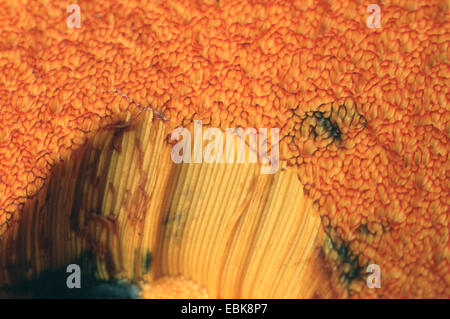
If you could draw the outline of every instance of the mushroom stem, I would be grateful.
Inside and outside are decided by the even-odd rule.
[[[272,175],[261,174],[259,163],[174,163],[171,158],[171,145],[166,142],[169,131],[163,121],[153,120],[153,112],[143,112],[137,121],[129,126],[103,129],[88,139],[85,145],[71,154],[69,159],[54,168],[50,177],[40,192],[25,203],[20,219],[0,240],[0,288],[38,277],[44,272],[65,269],[69,264],[80,261],[81,273],[89,271],[97,280],[122,279],[141,283],[141,297],[175,297],[207,296],[217,298],[304,298],[316,296],[324,274],[320,265],[320,217],[311,200],[305,196],[296,172],[285,167]]]

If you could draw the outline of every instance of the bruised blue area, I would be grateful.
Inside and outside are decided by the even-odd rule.
[[[133,299],[138,297],[140,291],[138,286],[131,282],[123,280],[113,279],[108,281],[104,281],[97,279],[98,270],[96,265],[95,256],[92,252],[86,252],[81,258],[74,262],[80,267],[80,279],[81,288],[68,288],[67,283],[67,278],[73,274],[70,272],[66,272],[66,268],[53,271],[47,271],[40,274],[37,278],[8,287],[0,288],[0,296],[4,296],[14,298],[49,298],[53,299],[64,298],[106,299]],[[145,260],[151,265],[151,255]]]
[[[54,299],[63,298],[75,298],[98,299],[133,299],[137,298],[139,294],[139,290],[138,286],[130,282],[122,280],[96,281],[88,283],[81,281],[81,288],[68,288],[66,282],[67,278],[70,274],[63,272],[51,272],[43,275],[36,279],[11,287],[4,289],[5,294],[16,297],[37,298],[50,298]]]

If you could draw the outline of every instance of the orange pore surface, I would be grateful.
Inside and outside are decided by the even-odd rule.
[[[333,228],[362,264],[377,263],[382,270],[382,288],[369,292],[384,297],[450,297],[449,240],[448,214],[449,208],[449,151],[450,121],[448,81],[449,67],[449,14],[447,1],[383,1],[381,8],[381,28],[367,28],[367,1],[109,1],[93,2],[81,1],[81,29],[69,29],[66,24],[68,2],[32,1],[0,1],[0,222],[2,230],[16,219],[22,204],[42,186],[52,166],[79,146],[90,132],[118,120],[126,110],[136,113],[137,107],[112,90],[118,89],[137,102],[164,113],[172,128],[197,118],[214,127],[279,127],[281,137],[280,156],[296,169],[307,193],[320,204],[325,226]],[[358,132],[344,129],[352,126],[342,122],[343,140],[320,148],[313,139],[299,139],[299,119],[323,104],[354,104],[368,123]]]

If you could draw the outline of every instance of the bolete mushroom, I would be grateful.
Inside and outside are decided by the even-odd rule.
[[[448,81],[449,38],[448,3],[438,0],[381,5],[381,28],[369,28],[367,6],[357,1],[153,1],[143,4],[130,0],[80,4],[81,28],[68,28],[65,4],[29,2],[25,5],[10,1],[0,5],[0,287],[5,288],[75,262],[96,266],[92,272],[97,279],[122,278],[139,282],[142,297],[341,297],[450,297],[449,245],[449,155],[450,121]],[[170,133],[177,127],[191,127],[195,119],[213,128],[280,128],[280,170],[274,175],[260,175],[258,163],[213,164],[172,162]],[[381,272],[381,288],[370,289],[366,284],[368,265],[377,264]]]

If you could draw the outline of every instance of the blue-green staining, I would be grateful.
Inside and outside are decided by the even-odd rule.
[[[367,265],[361,265],[358,254],[354,253],[350,247],[350,243],[342,239],[337,232],[335,227],[329,225],[324,227],[325,229],[326,238],[324,242],[323,247],[325,257],[332,266],[336,268],[339,273],[339,281],[349,287],[355,280],[365,280],[366,274],[365,270]],[[331,255],[338,256],[334,260],[331,259]]]
[[[152,253],[149,251],[146,252],[148,253],[143,254],[142,259],[142,265],[143,273],[145,274],[149,272],[151,268],[153,259],[152,257]]]
[[[26,281],[8,287],[0,288],[0,295],[4,295],[10,298],[24,298],[53,299],[64,298],[113,299],[117,298],[124,299],[131,299],[138,298],[140,290],[135,283],[121,279],[113,279],[106,281],[98,279],[98,269],[96,257],[92,252],[87,251],[78,259],[72,263],[79,265],[81,270],[81,288],[68,288],[66,279],[71,274],[66,272],[66,268],[43,272],[34,279]]]
[[[354,102],[349,102],[347,106],[344,102],[340,104],[330,103],[322,104],[311,110],[305,110],[299,105],[294,108],[291,108],[292,116],[296,125],[288,135],[289,136],[303,140],[313,139],[318,149],[326,149],[330,144],[335,144],[340,147],[344,138],[352,138],[358,134],[363,129],[367,126],[367,120],[360,112]]]

